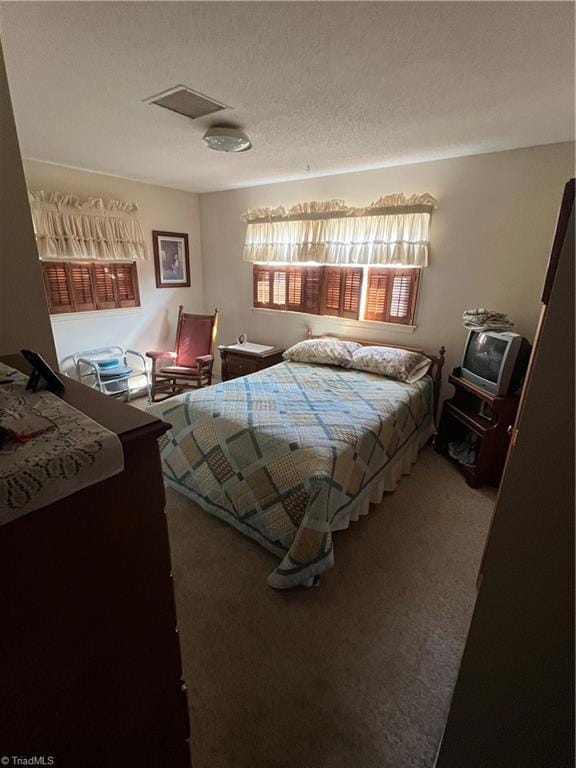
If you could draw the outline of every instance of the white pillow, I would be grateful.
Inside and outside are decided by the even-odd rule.
[[[393,378],[406,383],[414,383],[426,375],[432,363],[431,359],[419,353],[390,347],[370,346],[365,346],[354,352],[352,366],[353,368]]]
[[[284,359],[295,362],[322,364],[337,366],[348,368],[352,366],[353,353],[362,346],[355,342],[343,341],[335,339],[310,339],[299,342],[291,347],[283,353]]]

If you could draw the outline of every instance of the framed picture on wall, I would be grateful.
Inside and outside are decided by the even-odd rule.
[[[188,235],[184,233],[178,233],[159,231],[154,230],[152,234],[155,266],[156,288],[187,287],[191,285],[190,278],[189,255]]]

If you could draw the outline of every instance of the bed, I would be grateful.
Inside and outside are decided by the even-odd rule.
[[[368,512],[370,503],[379,503],[385,491],[394,490],[401,476],[409,472],[420,450],[433,435],[444,350],[432,357],[431,373],[412,385],[371,373],[324,365],[286,361],[261,372],[176,396],[149,408],[152,413],[172,425],[160,446],[165,483],[242,532],[282,559],[268,578],[268,585],[277,588],[313,585],[334,563],[333,534]]]

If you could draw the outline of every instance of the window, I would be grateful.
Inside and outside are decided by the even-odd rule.
[[[358,319],[360,306],[363,272],[362,268],[316,267],[273,267],[254,264],[254,307],[339,316]]]
[[[421,269],[417,268],[328,267],[314,266],[298,267],[255,264],[253,268],[253,307],[335,316],[357,320],[361,319],[410,325],[414,323],[416,301]]]
[[[55,314],[140,306],[140,301],[136,263],[68,262],[41,262],[48,305],[51,314]]]

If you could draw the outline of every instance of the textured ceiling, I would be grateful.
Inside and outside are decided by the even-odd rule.
[[[219,3],[12,2],[0,4],[0,27],[23,154],[29,157],[200,192],[303,177],[570,140],[574,132],[574,4],[567,2],[385,2]],[[141,100],[181,83],[235,108],[196,122],[145,103]],[[235,122],[249,134],[255,149],[244,154],[218,154],[206,148],[200,138],[208,125],[226,120]]]

